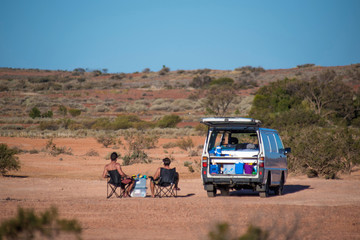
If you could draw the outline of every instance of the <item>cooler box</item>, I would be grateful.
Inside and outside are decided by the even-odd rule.
[[[235,164],[235,173],[238,174],[243,174],[244,168],[244,163],[239,162]]]
[[[130,195],[132,196],[130,197],[146,197],[146,189],[147,191],[146,184],[146,178],[136,178],[135,181],[135,185],[133,190]]]
[[[146,178],[136,178],[135,181],[135,189],[140,188],[146,188]]]
[[[210,174],[218,174],[219,172],[219,166],[217,165],[210,165]]]
[[[146,190],[148,189],[144,188],[146,189],[133,189],[133,190],[130,195],[132,196],[130,197],[146,197]]]
[[[235,174],[235,164],[223,164],[223,174]]]
[[[253,170],[253,165],[251,165],[245,164],[244,167],[245,174],[252,174]]]

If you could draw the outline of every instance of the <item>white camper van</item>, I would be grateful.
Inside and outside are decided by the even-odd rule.
[[[215,197],[218,189],[223,196],[229,195],[230,189],[252,189],[259,192],[260,197],[267,197],[271,189],[278,195],[282,194],[288,171],[287,166],[287,158],[286,154],[290,152],[291,148],[284,148],[280,137],[277,131],[273,129],[261,128],[261,122],[258,120],[247,118],[215,117],[216,118],[203,118],[200,122],[208,126],[208,133],[206,138],[202,155],[202,178],[205,189],[209,197]]]

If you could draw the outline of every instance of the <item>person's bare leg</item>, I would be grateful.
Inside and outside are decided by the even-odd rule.
[[[130,193],[133,188],[133,187],[135,183],[135,181],[134,181],[132,182],[131,182],[129,187],[128,187],[126,192],[125,195],[126,197],[130,196]]]
[[[178,188],[179,179],[179,175],[177,172],[177,175],[175,183],[175,188],[178,190],[180,190],[179,186]]]
[[[155,197],[154,194],[154,190],[155,186],[153,181],[151,179],[150,183],[151,197],[154,198]]]

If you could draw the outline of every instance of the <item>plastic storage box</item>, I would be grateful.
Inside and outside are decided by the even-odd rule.
[[[146,178],[135,178],[135,186],[133,190],[130,195],[132,196],[130,197],[146,197],[146,189],[147,191],[146,182]]]
[[[243,174],[244,170],[244,163],[240,162],[236,163],[235,164],[235,174]]]
[[[223,164],[223,174],[235,174],[235,164]]]
[[[245,174],[252,174],[253,170],[253,165],[245,164],[244,166],[244,170]]]
[[[216,165],[210,165],[210,174],[218,174],[219,172],[219,166],[215,164]]]

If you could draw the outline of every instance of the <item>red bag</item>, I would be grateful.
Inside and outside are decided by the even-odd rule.
[[[126,178],[121,181],[123,184],[128,184],[132,182],[132,179],[130,178]]]

